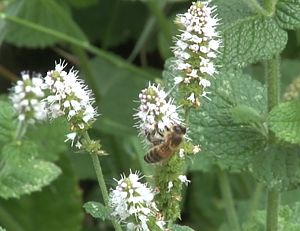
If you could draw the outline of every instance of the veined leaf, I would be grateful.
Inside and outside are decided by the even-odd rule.
[[[280,144],[269,146],[266,150],[257,153],[253,161],[252,172],[255,178],[269,188],[276,188],[279,190],[288,190],[293,189],[299,187],[300,183],[300,156],[299,145]]]
[[[25,195],[18,199],[0,200],[1,208],[5,210],[7,215],[11,217],[14,222],[12,223],[3,217],[0,216],[0,223],[4,225],[9,230],[18,230],[13,228],[15,225],[23,228],[20,230],[33,231],[80,231],[82,227],[83,213],[80,189],[78,187],[78,182],[70,165],[68,158],[64,157],[60,159],[58,164],[64,173],[54,182],[50,186],[43,188],[42,192],[36,192],[29,195]]]
[[[300,102],[298,101],[292,101],[290,102],[282,103],[275,107],[273,109],[270,113],[268,118],[268,122],[271,130],[274,132],[277,137],[288,142],[300,144]]]
[[[0,144],[5,143],[6,143],[12,140],[17,127],[17,123],[16,123],[14,110],[11,105],[7,102],[3,101],[0,101]]]
[[[110,213],[108,208],[101,203],[97,202],[93,202],[92,201],[85,203],[84,206],[83,206],[87,213],[88,213],[93,217],[95,218],[99,218],[103,220],[109,219]]]
[[[265,89],[259,82],[254,80],[248,75],[243,74],[239,71],[229,71],[218,75],[210,88],[210,100],[204,98],[200,110],[191,110],[189,124],[189,135],[195,144],[199,144],[202,150],[195,158],[191,167],[192,170],[210,170],[213,166],[217,165],[223,169],[230,169],[236,171],[246,168],[251,161],[255,152],[264,147],[266,139],[262,132],[251,124],[245,123],[245,120],[249,120],[249,117],[245,119],[239,118],[240,121],[236,121],[236,118],[232,116],[232,112],[237,106],[241,108],[246,108],[263,118],[267,115],[266,108],[266,94]],[[169,88],[173,83],[173,76],[177,75],[170,70],[164,72],[164,78],[168,79]],[[165,65],[169,66],[170,61]]]
[[[223,44],[218,61],[224,68],[235,67],[241,68],[253,63],[271,58],[272,56],[281,52],[284,48],[287,42],[287,33],[278,26],[273,18],[266,18],[258,16],[254,16],[241,19],[223,28],[221,34],[223,40]]]
[[[287,29],[295,29],[300,28],[300,1],[298,0],[279,0],[276,5],[276,9],[275,16],[277,22],[282,28]]]
[[[36,148],[34,144],[29,142],[23,142],[21,143],[13,143],[7,144],[2,148],[2,152],[0,156],[0,197],[6,198],[18,198],[22,195],[32,193],[32,192],[41,190],[41,188],[51,183],[55,179],[56,179],[61,172],[61,170],[53,163],[36,159],[37,153]]]
[[[20,18],[37,24],[46,28],[50,28],[68,35],[73,36],[84,41],[86,40],[86,38],[77,25],[72,19],[70,13],[68,12],[68,8],[64,8],[62,3],[54,0],[20,0],[23,4],[16,16]],[[6,41],[18,46],[33,47],[46,47],[60,41],[58,39],[48,34],[42,33],[26,27],[11,23],[7,27],[7,33],[5,37]],[[14,4],[20,4],[16,0]]]

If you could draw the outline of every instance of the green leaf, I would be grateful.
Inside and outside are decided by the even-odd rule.
[[[247,105],[237,105],[237,106],[232,108],[231,113],[232,118],[235,123],[246,124],[257,123],[261,123],[263,120],[264,119],[254,108],[246,106]]]
[[[234,67],[242,68],[248,65],[262,60],[266,60],[279,53],[283,50],[287,42],[287,33],[279,27],[273,19],[256,16],[252,16],[241,19],[223,28],[221,34],[223,41],[223,47],[218,58],[218,62],[225,68]]]
[[[292,101],[290,102],[282,103],[277,106],[273,108],[269,115],[268,120],[269,125],[271,130],[274,132],[277,137],[285,141],[292,143],[296,143],[300,144],[300,102],[298,101]]]
[[[279,0],[276,5],[275,20],[276,18],[277,22],[282,28],[291,30],[295,29],[300,28],[300,1],[298,0]]]
[[[264,147],[266,141],[263,132],[258,131],[256,127],[250,124],[243,123],[249,119],[249,114],[245,118],[241,118],[237,121],[236,117],[233,117],[232,113],[237,107],[246,109],[250,114],[251,118],[253,114],[260,115],[264,118],[266,105],[266,97],[264,87],[258,82],[254,80],[249,76],[245,75],[240,72],[227,72],[219,75],[209,90],[212,92],[210,96],[211,100],[203,100],[200,110],[191,112],[190,117],[190,136],[195,144],[200,144],[203,151],[196,155],[195,163],[191,167],[192,170],[207,170],[216,165],[224,169],[230,169],[234,171],[238,171],[247,167],[248,163],[252,160],[254,153]]]
[[[300,167],[299,169],[300,161],[300,153],[298,145],[278,144],[269,147],[261,152],[257,153],[253,161],[253,165],[251,169],[253,174],[255,178],[269,188],[276,188],[279,190],[285,191],[299,187],[300,183]]]
[[[195,230],[187,226],[176,225],[176,224],[172,226],[173,229],[171,230],[178,231],[193,231]]]
[[[95,122],[95,127],[102,131],[112,134],[127,136],[130,134],[137,134],[136,129],[132,128],[134,124],[133,115],[135,113],[134,108],[138,108],[138,95],[141,90],[147,86],[149,79],[141,78],[141,76],[127,69],[118,68],[110,63],[97,58],[92,61],[91,64],[95,78],[96,86],[97,90],[101,93],[101,103],[99,106],[100,112],[104,116]]]
[[[7,102],[3,101],[0,101],[0,144],[5,143],[6,143],[12,140],[17,127],[17,124],[15,118],[15,114],[14,110],[11,105]]]
[[[131,39],[133,40],[139,37],[144,27],[147,18],[149,14],[145,4],[137,1],[133,2],[134,1],[126,2],[128,1],[110,0],[111,1],[103,0],[98,0],[96,4],[91,7],[86,8],[75,11],[75,18],[78,24],[89,38],[93,41],[101,41],[102,48],[115,47],[119,45],[125,44],[125,42]]]
[[[55,179],[57,178],[61,171],[57,166],[52,163],[36,159],[37,153],[36,147],[33,143],[27,142],[20,143],[11,143],[4,146],[1,153],[0,158],[0,197],[6,198],[18,198],[22,195],[31,193],[35,191],[41,190],[41,188],[51,183]]]
[[[50,186],[46,187],[40,192],[36,192],[29,195],[23,196],[19,199],[0,200],[0,204],[2,209],[6,212],[7,218],[11,217],[16,225],[17,224],[24,231],[65,231],[80,231],[83,219],[82,200],[81,190],[78,186],[78,182],[70,165],[68,158],[63,157],[58,163],[64,173],[54,182]],[[9,230],[19,230],[14,228],[9,220],[2,216],[0,216],[0,223],[4,225]]]
[[[108,208],[101,203],[97,202],[90,201],[90,202],[85,203],[83,207],[84,207],[85,211],[93,217],[95,218],[99,218],[103,220],[103,221],[110,218],[110,212]]]
[[[32,140],[37,144],[38,154],[39,154],[39,158],[44,159],[50,161],[55,161],[59,158],[60,154],[66,152],[67,148],[67,144],[63,141],[66,139],[66,134],[69,132],[67,126],[67,122],[63,119],[57,119],[48,123],[36,125],[27,130],[26,136]]]
[[[280,229],[278,230],[291,231],[296,231],[300,230],[300,203],[298,202],[291,207],[287,206],[281,206],[279,210],[279,216],[278,221]],[[245,223],[242,227],[242,231],[264,231],[265,229],[266,213],[265,211],[256,211],[256,212],[250,220]]]
[[[72,19],[69,11],[61,1],[45,0],[21,0],[22,6],[16,16],[20,18],[37,24],[46,28],[49,28],[77,38],[82,40],[86,40],[85,36],[77,25]],[[11,23],[8,25],[6,37],[5,36],[6,41],[18,46],[32,47],[34,48],[38,47],[41,48],[52,45],[60,41],[58,39],[50,35],[36,31],[27,27],[26,27]],[[14,4],[20,4],[16,0]]]
[[[6,229],[5,229],[1,227],[0,226],[0,231],[6,231]]]

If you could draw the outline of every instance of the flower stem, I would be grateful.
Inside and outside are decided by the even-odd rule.
[[[0,12],[0,19],[15,23],[22,26],[32,29],[36,31],[50,35],[76,46],[83,48],[88,51],[97,56],[113,64],[118,68],[123,68],[136,74],[143,78],[148,80],[153,79],[156,77],[154,75],[144,71],[137,67],[127,62],[121,58],[115,55],[111,54],[92,45],[87,41],[81,40],[76,38],[60,32],[50,28],[47,28],[38,24],[13,16],[8,15]]]
[[[223,170],[220,170],[219,175],[220,189],[221,187],[222,196],[225,202],[225,209],[227,218],[230,226],[232,230],[239,231],[240,229],[240,225],[239,223],[237,214],[235,209],[234,202],[231,189],[230,186],[230,184],[227,173]]]
[[[103,200],[105,205],[108,206],[108,202],[109,198],[108,191],[105,183],[103,174],[99,159],[97,154],[93,153],[90,153],[93,163],[94,168],[97,178],[100,189],[102,194]],[[122,231],[122,229],[120,225],[117,221],[113,220],[112,219],[112,223],[116,231]],[[84,135],[84,137],[88,142],[91,141],[89,136],[87,132],[85,132]]]
[[[20,140],[24,135],[27,129],[27,124],[23,121],[18,121],[18,123],[14,138],[15,138],[16,141]]]
[[[279,68],[280,64],[279,59],[279,55],[275,55],[274,57],[266,62],[266,72],[265,70],[267,87],[268,105],[268,111],[271,111],[273,107],[279,104],[280,88],[280,73]],[[278,213],[280,202],[280,192],[275,189],[270,189],[267,194],[268,194],[267,207],[266,230],[269,231],[278,231]],[[269,144],[276,142],[276,138],[273,132],[269,131]]]

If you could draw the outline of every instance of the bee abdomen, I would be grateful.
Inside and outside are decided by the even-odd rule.
[[[144,158],[145,162],[150,163],[155,163],[159,162],[162,158],[163,157],[159,156],[155,150],[155,149],[151,150],[144,156]]]

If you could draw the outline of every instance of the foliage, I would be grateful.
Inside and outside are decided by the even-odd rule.
[[[275,189],[286,197],[292,190],[298,190],[300,181],[299,159],[300,131],[300,67],[300,4],[299,0],[258,1],[212,0],[210,4],[215,6],[220,21],[218,28],[222,42],[215,66],[218,72],[210,81],[209,93],[201,99],[200,108],[187,111],[183,107],[179,107],[181,115],[186,118],[187,138],[191,143],[200,145],[201,151],[195,155],[186,155],[187,167],[174,165],[177,155],[165,165],[156,168],[144,162],[143,157],[149,148],[136,133],[133,116],[138,105],[139,92],[151,81],[163,85],[178,104],[184,95],[174,85],[174,78],[180,75],[174,68],[174,58],[169,58],[174,42],[171,37],[179,32],[174,23],[175,14],[185,12],[192,2],[184,0],[180,1],[80,0],[8,0],[0,2],[0,83],[2,96],[0,102],[0,226],[0,230],[28,231],[35,230],[80,230],[84,231],[111,230],[115,222],[105,202],[105,196],[101,194],[89,154],[67,146],[64,142],[69,129],[65,120],[57,120],[28,126],[26,132],[21,136],[16,114],[7,98],[7,89],[21,70],[41,71],[43,76],[54,60],[65,59],[80,70],[80,77],[84,78],[94,93],[100,116],[90,133],[91,137],[101,141],[102,148],[110,155],[100,158],[105,182],[109,188],[122,172],[128,173],[129,169],[142,171],[147,176],[143,179],[152,185],[154,180],[163,182],[174,181],[173,187],[179,192],[182,187],[178,179],[170,179],[172,170],[185,169],[191,184],[183,188],[183,195],[163,194],[161,200],[168,198],[162,206],[177,218],[180,208],[182,220],[168,227],[175,231],[200,231],[237,230],[232,225],[232,216],[239,220],[241,227],[239,231],[258,231],[266,229],[266,210],[261,206],[267,197],[263,194]],[[295,203],[298,196],[287,196],[291,204],[280,206],[278,230],[293,231],[299,230],[299,213],[300,203]],[[276,85],[282,91],[276,96],[272,95],[272,76],[276,75],[278,69],[281,73],[282,81]],[[220,181],[220,170],[229,176],[229,195],[224,195]],[[279,100],[276,106],[270,109],[270,102],[275,98]],[[164,185],[154,190],[168,191],[169,185]],[[274,61],[277,55],[281,57],[281,62]],[[158,226],[151,220],[153,227],[158,230]],[[83,216],[83,210],[92,216]],[[155,175],[158,168],[162,172]]]

